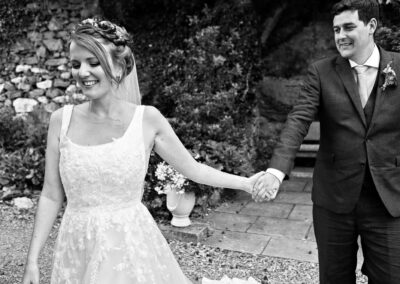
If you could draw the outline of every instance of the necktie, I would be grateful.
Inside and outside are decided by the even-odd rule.
[[[367,83],[367,79],[366,72],[368,68],[368,66],[360,65],[356,66],[354,68],[357,74],[357,81],[358,89],[361,101],[362,107],[364,108],[367,102],[369,96],[368,92]]]

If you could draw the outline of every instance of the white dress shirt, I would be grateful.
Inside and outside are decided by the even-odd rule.
[[[367,77],[366,82],[367,80],[367,90],[368,96],[372,91],[376,80],[379,67],[380,59],[380,55],[378,47],[375,45],[372,53],[368,59],[366,60],[364,64],[361,65],[370,67],[365,71],[365,76]],[[357,63],[349,59],[349,62],[353,72],[354,78],[357,84],[357,75],[354,69],[355,66],[360,66]]]

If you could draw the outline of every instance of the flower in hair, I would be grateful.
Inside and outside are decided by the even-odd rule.
[[[93,26],[97,25],[97,24],[94,18],[89,18],[84,20],[80,23],[84,25],[88,24]]]
[[[100,33],[116,45],[124,45],[128,44],[130,40],[126,30],[116,25],[109,21],[98,19],[100,18],[89,18],[82,21],[80,25],[89,25],[102,32]]]

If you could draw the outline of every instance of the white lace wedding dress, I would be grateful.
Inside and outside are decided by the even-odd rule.
[[[68,202],[59,231],[54,253],[54,262],[51,280],[51,284],[153,284],[177,284],[190,283],[182,272],[167,243],[147,209],[141,202],[145,175],[148,163],[145,152],[142,134],[142,118],[144,106],[138,107],[128,128],[123,136],[109,143],[93,146],[86,146],[75,144],[66,135],[70,120],[73,106],[64,106],[60,139],[60,174]]]

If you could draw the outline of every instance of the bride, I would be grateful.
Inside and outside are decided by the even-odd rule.
[[[71,34],[70,55],[73,77],[89,101],[76,106],[68,105],[54,112],[50,120],[47,143],[45,174],[45,179],[36,214],[35,223],[23,279],[23,284],[39,284],[38,257],[51,229],[65,196],[68,202],[59,231],[54,252],[54,260],[51,279],[51,284],[130,284],[134,283],[175,284],[191,283],[183,273],[151,215],[141,201],[150,152],[154,151],[181,173],[196,182],[213,186],[244,190],[250,193],[261,172],[249,178],[228,174],[196,162],[180,141],[163,115],[154,107],[141,105],[134,58],[129,45],[130,37],[125,29],[107,21],[88,19],[79,23]]]

